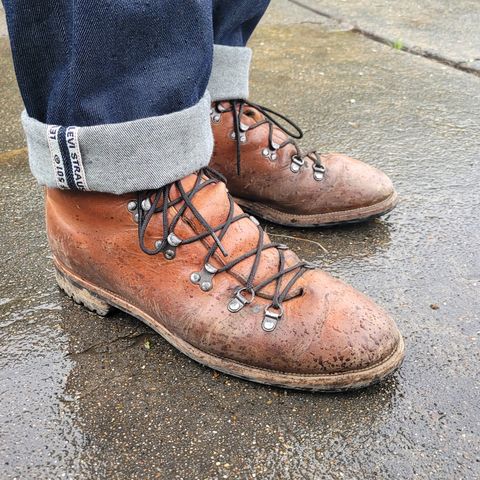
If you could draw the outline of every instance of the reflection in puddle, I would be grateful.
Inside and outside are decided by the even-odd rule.
[[[5,465],[1,467],[4,478],[62,478],[72,478],[74,473],[79,471],[79,452],[82,448],[83,436],[74,425],[74,415],[63,403],[65,384],[74,363],[66,356],[66,336],[62,330],[58,315],[62,307],[58,302],[59,294],[50,290],[47,295],[29,296],[3,304],[0,332],[0,382],[1,386],[0,443]]]
[[[353,258],[358,262],[383,253],[388,249],[391,241],[391,227],[386,220],[377,220],[360,224],[318,229],[294,229],[263,222],[268,234],[273,236],[275,240],[284,242],[300,256],[310,261],[318,261],[329,264]]]

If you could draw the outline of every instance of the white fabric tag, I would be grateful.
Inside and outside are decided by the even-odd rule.
[[[77,189],[87,191],[89,190],[87,183],[78,140],[78,127],[70,126],[66,128],[65,136],[69,154],[69,160],[71,164],[74,182]]]
[[[58,135],[60,126],[49,125],[47,128],[47,135],[49,148],[51,156],[52,164],[55,177],[58,188],[64,189],[68,189],[68,185],[65,170],[64,164],[58,140]]]

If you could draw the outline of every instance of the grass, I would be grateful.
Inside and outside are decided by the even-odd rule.
[[[402,39],[397,39],[392,43],[392,47],[397,50],[402,50],[404,47],[404,43]]]

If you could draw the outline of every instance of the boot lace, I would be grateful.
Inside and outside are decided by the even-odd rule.
[[[262,150],[262,155],[274,161],[278,158],[277,151],[289,145],[293,145],[295,152],[291,157],[291,161],[290,168],[293,173],[298,173],[305,164],[307,158],[312,162],[313,174],[315,180],[320,181],[324,178],[325,168],[321,161],[321,154],[314,149],[304,152],[300,148],[296,141],[303,137],[303,132],[299,126],[286,116],[264,106],[244,100],[229,100],[230,107],[226,107],[223,102],[216,102],[212,108],[211,118],[214,123],[219,123],[222,114],[231,112],[233,116],[234,129],[231,134],[231,138],[236,140],[236,158],[237,174],[240,175],[241,171],[241,144],[247,141],[247,132],[255,129],[262,125],[267,124],[269,128],[268,141],[268,146]],[[249,126],[241,121],[242,116],[249,114],[244,109],[253,108],[260,112],[265,117],[261,120]],[[287,135],[287,139],[280,143],[276,143],[273,139],[273,135],[275,126]],[[284,121],[287,125],[280,123]]]
[[[234,290],[234,294],[227,306],[228,310],[233,313],[240,311],[244,306],[252,303],[257,295],[261,297],[271,299],[271,303],[265,308],[262,328],[268,332],[274,330],[284,313],[283,302],[302,294],[301,290],[292,293],[292,288],[298,279],[309,269],[316,268],[316,266],[303,260],[287,268],[285,256],[286,245],[274,242],[266,242],[264,232],[258,221],[246,213],[234,214],[234,200],[228,195],[229,206],[227,218],[220,224],[215,226],[210,225],[193,203],[193,197],[200,191],[209,185],[225,181],[222,175],[208,167],[199,171],[193,188],[187,192],[180,181],[169,184],[157,190],[137,192],[137,199],[128,203],[128,207],[138,225],[138,234],[140,247],[147,255],[155,255],[162,252],[166,259],[171,260],[176,257],[176,249],[182,245],[187,245],[210,237],[213,241],[204,259],[202,270],[190,274],[190,281],[199,286],[201,290],[206,292],[212,289],[214,276],[230,270],[244,260],[255,257],[249,274]],[[250,218],[256,225],[259,233],[256,247],[227,262],[223,262],[223,266],[215,267],[211,262],[212,257],[222,255],[225,260],[229,255],[222,242],[230,226],[243,218]],[[188,208],[205,230],[188,238],[179,238],[175,233],[175,227]],[[278,269],[276,273],[259,282],[255,281],[263,251],[274,249],[278,252]],[[146,245],[145,237],[150,222],[155,214],[162,214],[163,236],[155,241],[152,248]],[[273,295],[268,295],[261,290],[271,283],[275,283]],[[170,221],[168,210],[177,205],[177,212]],[[282,285],[283,278],[290,272],[294,272],[286,285]],[[171,194],[174,186],[180,195],[172,199]]]

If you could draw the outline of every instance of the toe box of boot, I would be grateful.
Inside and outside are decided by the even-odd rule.
[[[323,203],[325,211],[335,211],[357,209],[369,207],[385,202],[396,194],[391,180],[387,175],[378,169],[359,160],[354,159],[345,155],[331,153],[321,157],[326,170],[324,179],[325,185],[323,189],[329,192],[327,196],[320,194],[317,200]]]
[[[370,299],[353,288],[321,271],[313,271],[305,275],[302,295],[285,303],[285,314],[273,332],[262,334],[264,352],[269,354],[261,366],[289,373],[319,375],[324,374],[353,373],[379,365],[388,360],[397,350],[402,340],[399,330],[391,317]]]

